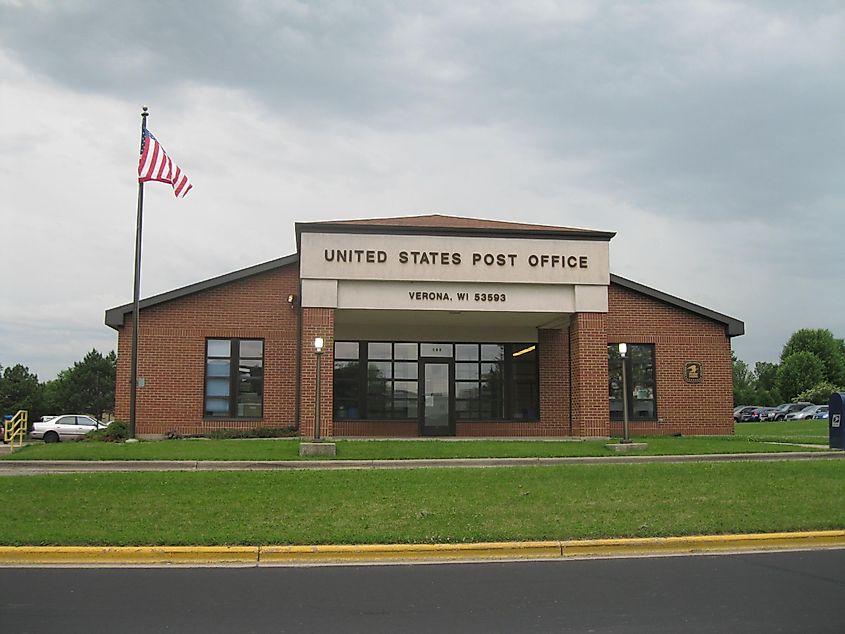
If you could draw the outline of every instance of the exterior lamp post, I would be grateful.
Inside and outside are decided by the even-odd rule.
[[[618,347],[622,360],[623,404],[623,438],[620,442],[627,444],[632,442],[629,437],[628,422],[628,408],[627,385],[627,372],[626,365],[627,343],[620,343]]]
[[[321,378],[321,358],[324,345],[324,341],[322,337],[316,337],[314,340],[314,345],[316,357],[316,374],[315,389],[316,393],[315,398],[315,413],[314,440],[320,440],[320,424]]]

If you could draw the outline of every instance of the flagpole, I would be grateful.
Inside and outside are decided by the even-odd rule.
[[[139,307],[140,289],[141,249],[144,183],[139,178],[136,229],[134,279],[133,310],[132,325],[133,323],[132,336],[130,407],[128,437],[135,439],[138,372]],[[148,115],[148,108],[143,106],[141,116],[141,141],[143,145],[146,126],[146,119]]]

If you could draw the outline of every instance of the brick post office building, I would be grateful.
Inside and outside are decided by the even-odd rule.
[[[729,434],[733,431],[731,337],[743,334],[743,322],[609,273],[609,244],[614,233],[435,215],[296,224],[297,253],[140,301],[137,409],[137,435],[148,438],[168,433],[201,434],[219,428],[295,427],[303,437],[313,435],[318,397],[322,435],[335,437],[498,436],[606,437],[622,433],[623,402],[627,402],[631,434]],[[107,310],[105,323],[118,331],[116,417],[129,418],[132,304]],[[324,340],[323,354],[316,354],[314,340]],[[316,395],[317,361],[320,365],[321,389]],[[623,363],[625,368],[627,398],[623,398]],[[619,352],[619,343],[628,344],[624,359]]]

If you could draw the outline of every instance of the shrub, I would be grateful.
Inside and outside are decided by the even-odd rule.
[[[296,435],[296,429],[293,427],[259,427],[250,429],[235,429],[227,428],[211,430],[204,436],[213,439],[230,439],[263,438],[291,437]]]
[[[122,442],[128,438],[128,430],[125,424],[119,421],[114,421],[108,425],[105,429],[100,429],[89,432],[85,435],[85,440],[108,442]]]
[[[833,392],[840,392],[845,391],[845,388],[838,387],[826,381],[817,384],[811,388],[799,393],[795,399],[796,402],[801,401],[810,402],[816,404],[828,404],[830,397]]]

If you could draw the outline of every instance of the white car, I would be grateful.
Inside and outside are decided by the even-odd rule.
[[[826,408],[828,406],[818,405],[809,405],[803,409],[786,414],[785,420],[802,420],[813,419],[816,413],[822,408]]]
[[[87,415],[68,414],[51,417],[47,420],[35,422],[30,433],[31,439],[42,439],[47,443],[69,440],[80,439],[91,431],[107,427],[107,423],[101,422]]]

